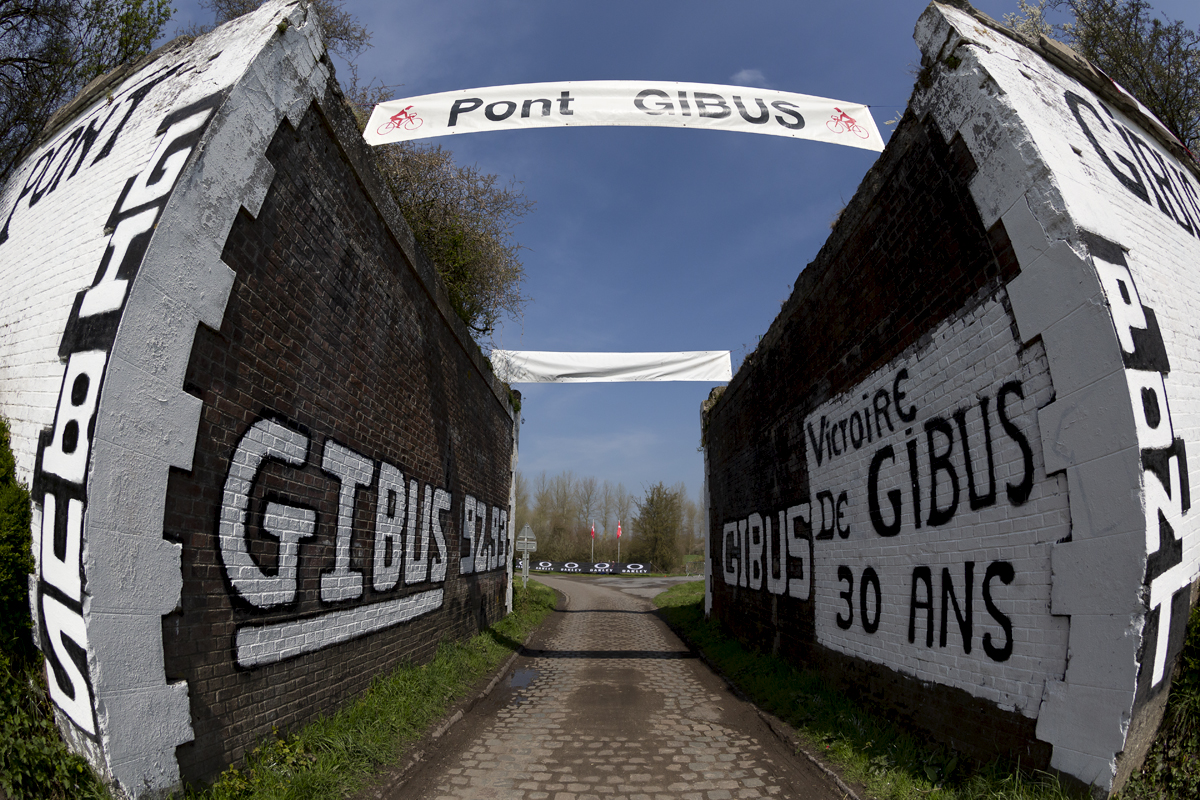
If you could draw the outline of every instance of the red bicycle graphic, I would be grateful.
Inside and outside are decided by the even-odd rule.
[[[385,135],[390,132],[402,128],[408,131],[412,131],[418,128],[423,124],[423,120],[414,113],[410,113],[413,106],[410,105],[390,117],[378,130],[378,135]]]
[[[856,120],[844,112],[839,108],[835,107],[836,115],[832,115],[830,120],[826,124],[829,129],[835,133],[841,134],[848,131],[853,133],[861,139],[866,139],[870,136],[869,131],[857,124]]]

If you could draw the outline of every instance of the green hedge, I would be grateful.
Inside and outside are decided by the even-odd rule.
[[[56,728],[45,684],[43,661],[32,644],[27,578],[33,571],[30,498],[27,488],[17,481],[7,421],[0,417],[0,795],[15,799],[108,798],[108,792],[84,759],[68,752]]]
[[[28,595],[28,575],[33,572],[30,499],[27,489],[16,480],[15,461],[11,448],[8,422],[0,417],[0,649],[23,660],[33,657]]]

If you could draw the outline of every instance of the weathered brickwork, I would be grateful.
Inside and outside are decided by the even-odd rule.
[[[314,103],[297,129],[283,123],[266,154],[276,174],[256,218],[244,213],[237,218],[224,246],[223,260],[238,273],[220,331],[202,329],[197,336],[185,385],[205,403],[192,472],[175,472],[169,485],[165,535],[184,544],[182,612],[164,619],[167,675],[188,682],[195,740],[178,750],[184,777],[209,777],[277,727],[290,730],[365,688],[378,672],[404,660],[427,661],[441,636],[464,638],[504,614],[504,571],[459,576],[461,544],[463,498],[470,496],[507,511],[510,449],[495,446],[512,435],[510,416],[462,353],[462,344],[444,323],[354,175],[320,109]],[[217,530],[232,455],[250,426],[267,418],[309,439],[309,456],[302,468],[280,463],[261,468],[250,497],[246,541],[265,573],[281,570],[279,539],[264,531],[267,502],[294,504],[316,513],[312,534],[298,543],[294,592],[286,601],[263,609],[231,590]],[[359,640],[248,669],[229,657],[237,629],[246,624],[278,623],[423,593],[441,587],[444,599],[413,620]],[[418,539],[414,553],[376,552],[382,471],[385,463],[396,468],[404,483],[416,480],[425,504],[429,486],[448,492],[450,503],[439,514],[445,549]],[[365,470],[354,488],[348,565],[344,572],[353,585],[338,599],[330,590],[337,557],[340,496],[349,483],[322,465],[339,446],[366,457]],[[384,500],[402,506],[415,498],[403,488]],[[400,571],[390,580],[385,562],[395,561]],[[269,697],[267,714],[254,712]]]
[[[126,796],[161,796],[187,780],[209,779],[275,728],[287,731],[334,709],[399,662],[429,660],[441,638],[464,638],[501,618],[510,602],[509,514],[515,435],[510,399],[456,316],[377,173],[329,70],[316,15],[296,0],[277,0],[211,33],[114,74],[70,107],[5,188],[0,209],[0,276],[14,293],[0,308],[0,413],[12,419],[20,476],[33,486],[36,571],[30,590],[50,691],[64,736]]]
[[[1023,468],[1021,447],[1003,436],[995,396],[1006,380],[1035,379],[1007,409],[1029,437],[1035,432],[1038,394],[1044,403],[1049,387],[1040,348],[1021,349],[1005,312],[1002,281],[1011,276],[1012,262],[997,257],[989,237],[964,186],[974,166],[961,156],[961,139],[951,148],[936,129],[909,117],[865,182],[874,192],[853,200],[830,242],[799,278],[792,298],[753,358],[753,370],[741,371],[710,416],[708,434],[713,606],[725,623],[752,642],[799,656],[805,663],[830,666],[833,674],[882,685],[886,707],[918,706],[919,683],[896,680],[897,667],[920,680],[955,673],[949,684],[975,682],[971,667],[986,658],[981,639],[987,614],[982,597],[987,545],[980,545],[978,555],[965,554],[947,529],[962,537],[961,524],[929,526],[929,448],[924,425],[934,416],[949,423],[956,442],[960,439],[952,413],[986,391],[995,462],[990,474],[999,483]],[[883,497],[901,487],[903,534],[884,538],[872,531],[866,481],[870,461],[885,445],[895,451],[879,480]],[[973,562],[973,609],[977,618],[969,655],[951,609],[946,645],[941,644],[941,569],[951,569],[958,603],[964,604],[965,563]],[[907,642],[911,573],[917,566],[931,569],[933,629],[927,627],[930,610],[920,609],[919,642]],[[979,491],[986,493],[988,470],[978,403],[967,418]],[[906,443],[916,440],[922,529],[916,530]],[[970,511],[960,444],[949,453],[959,485],[956,517]],[[997,721],[983,739],[977,725],[956,745],[990,753]],[[947,704],[944,715],[916,714],[928,728],[956,725],[958,704]],[[970,522],[996,528],[1010,503],[998,500]],[[851,672],[825,648],[892,668],[861,666]],[[998,687],[991,699],[1013,707],[1024,686],[1011,695]],[[942,511],[949,507],[949,480],[939,473]],[[1026,754],[1025,742],[1011,739],[1000,746],[1013,754]],[[1045,607],[1049,594],[1048,570],[1037,593]],[[936,454],[946,449],[940,425],[934,434]],[[946,362],[953,360],[955,380],[943,384]],[[786,586],[779,564],[783,552],[788,552]],[[1055,493],[1043,477],[1039,494]]]
[[[1200,567],[1200,541],[1191,512],[1187,443],[1196,433],[1198,375],[1193,326],[1200,247],[1200,175],[1142,109],[1070,53],[1053,47],[1036,52],[970,9],[933,4],[916,26],[925,66],[904,121],[762,342],[706,417],[711,608],[740,637],[803,662],[911,725],[981,760],[1000,754],[1061,772],[1104,791],[1117,789],[1139,760],[1161,714]]]

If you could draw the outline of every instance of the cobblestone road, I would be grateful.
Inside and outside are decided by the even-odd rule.
[[[500,690],[460,722],[434,747],[438,752],[390,796],[428,800],[481,800],[485,798],[518,798],[522,800],[666,800],[730,800],[740,798],[838,798],[842,795],[816,768],[788,753],[750,708],[731,693],[651,612],[648,601],[615,587],[638,585],[628,579],[539,579],[568,595],[567,609],[556,613],[515,663]]]

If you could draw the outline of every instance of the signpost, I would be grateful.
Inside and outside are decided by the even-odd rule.
[[[526,524],[519,533],[516,540],[516,549],[522,553],[522,566],[523,588],[527,587],[529,568],[529,558],[530,554],[536,551],[536,539],[530,526]]]

